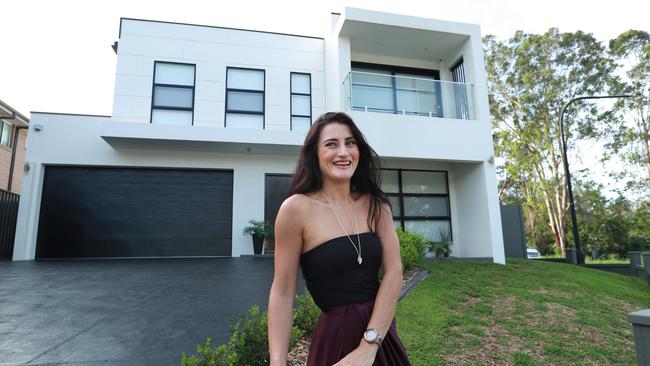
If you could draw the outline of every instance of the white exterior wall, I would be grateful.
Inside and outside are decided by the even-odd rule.
[[[494,175],[494,166],[487,162],[472,164],[454,164],[456,196],[455,204],[458,211],[459,221],[463,224],[459,229],[459,238],[463,244],[460,254],[461,257],[469,256],[474,257],[492,257],[496,263],[505,264],[505,259],[499,209],[495,191],[490,188]],[[491,246],[484,245],[490,241]],[[498,212],[493,212],[495,207]],[[497,225],[499,230],[495,230]]]
[[[101,166],[180,168],[224,169],[233,171],[232,255],[253,254],[251,238],[242,236],[242,230],[250,219],[264,219],[264,209],[265,173],[291,173],[295,167],[296,156],[216,153],[212,151],[199,151],[132,149],[115,150],[101,138],[99,133],[102,124],[109,117],[100,117],[42,114],[32,114],[32,125],[43,125],[43,131],[30,131],[30,147],[27,151],[26,160],[30,167],[23,180],[13,260],[34,260],[38,227],[38,219],[45,166],[50,165],[76,165]]]
[[[265,69],[265,128],[269,130],[290,130],[290,72],[311,73],[312,91],[312,116],[317,116],[325,112],[324,49],[323,39],[240,30],[123,19],[118,47],[118,55],[112,120],[122,122],[150,123],[154,61],[165,61],[196,64],[194,126],[224,127],[225,107],[226,67]]]

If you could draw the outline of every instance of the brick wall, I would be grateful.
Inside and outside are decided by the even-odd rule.
[[[16,130],[15,125],[13,130],[19,134],[16,143],[16,154],[11,191],[15,193],[20,193],[20,190],[22,181],[25,150],[27,134],[27,129]],[[0,144],[0,188],[8,191],[9,174],[12,155],[12,149]],[[13,133],[10,141],[13,143]]]

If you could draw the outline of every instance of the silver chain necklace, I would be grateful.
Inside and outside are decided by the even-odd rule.
[[[347,231],[341,219],[334,206],[328,197],[321,191],[322,196],[326,199],[345,234],[354,248],[358,255],[357,259],[358,265],[362,264],[361,245],[358,225],[357,221],[355,204],[353,200],[349,198],[352,203],[354,220],[356,231],[357,231],[358,249],[357,248]]]

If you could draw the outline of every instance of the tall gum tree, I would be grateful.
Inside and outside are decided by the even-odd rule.
[[[502,174],[516,183],[510,185],[511,189],[522,189],[517,193],[524,198],[524,206],[543,200],[549,223],[557,246],[564,256],[566,245],[568,195],[564,179],[559,123],[561,109],[572,98],[583,95],[594,95],[603,92],[611,82],[615,66],[605,49],[592,35],[578,31],[574,33],[560,33],[557,28],[552,28],[543,34],[530,34],[519,31],[507,41],[499,41],[493,36],[484,37],[491,118],[494,132],[495,152],[505,163],[499,168]],[[565,132],[569,150],[583,131],[589,134],[589,129],[578,128],[577,116],[582,126],[588,126],[599,122],[597,109],[587,103],[578,103],[571,106],[565,114]]]
[[[606,147],[615,154],[621,154],[624,161],[643,168],[648,175],[630,184],[642,192],[650,195],[650,34],[644,31],[634,30],[628,30],[609,42],[609,50],[624,71],[624,78],[614,91],[618,93],[638,94],[642,97],[622,100],[617,103],[618,110],[623,115],[611,129],[609,141]]]

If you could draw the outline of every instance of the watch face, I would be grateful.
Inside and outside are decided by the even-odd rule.
[[[364,333],[364,337],[367,341],[372,342],[376,340],[378,336],[378,333],[373,329],[369,329]]]

